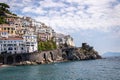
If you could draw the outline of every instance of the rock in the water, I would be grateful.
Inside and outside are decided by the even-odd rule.
[[[70,52],[67,51],[67,53],[64,52],[62,56],[64,58],[62,59],[73,60],[88,60],[97,59],[101,59],[102,58],[98,53],[98,52],[93,49],[94,48],[90,46],[85,43],[83,43],[81,48],[77,48],[70,50]]]

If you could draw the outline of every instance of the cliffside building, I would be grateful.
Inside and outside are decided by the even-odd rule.
[[[56,44],[58,47],[59,48],[65,47],[65,45],[72,47],[75,46],[73,40],[73,39],[70,35],[66,35],[62,34],[58,33],[60,34],[56,34],[54,39],[56,43]]]
[[[26,49],[27,53],[29,53],[33,52],[38,51],[38,46],[37,39],[37,35],[32,34],[34,33],[31,33],[23,35],[24,42]]]
[[[1,38],[0,39],[0,52],[1,54],[5,53],[6,54],[15,54],[26,53],[26,48],[23,41],[23,38],[17,37],[11,37],[5,38],[7,37],[3,37]]]
[[[16,34],[16,29],[14,25],[3,24],[1,25],[0,26],[2,32],[7,32],[9,36],[15,36]]]

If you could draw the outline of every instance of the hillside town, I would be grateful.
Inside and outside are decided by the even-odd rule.
[[[97,53],[99,52],[95,51],[93,47],[88,45],[87,43],[82,43],[82,47],[75,47],[75,45],[73,41],[73,39],[70,35],[66,35],[61,33],[57,33],[51,26],[49,26],[42,22],[40,22],[30,17],[25,17],[27,16],[20,17],[15,14],[10,12],[9,10],[10,6],[4,3],[0,3],[0,65],[5,64],[21,65],[34,64],[42,64],[47,63],[64,61],[75,60],[84,60],[95,59],[99,59],[102,57]]]
[[[60,33],[55,32],[55,30],[51,28],[53,27],[48,26],[45,24],[41,22],[35,21],[37,20],[30,18],[32,17],[22,17],[22,18],[20,17],[8,14],[6,14],[7,16],[5,19],[7,23],[5,24],[0,24],[0,52],[1,54],[4,53],[16,54],[25,53],[30,53],[37,52],[42,49],[39,49],[38,51],[39,43],[42,42],[51,41],[55,42],[56,48],[62,48],[65,46],[63,45],[74,46],[73,38],[69,35],[65,35]]]

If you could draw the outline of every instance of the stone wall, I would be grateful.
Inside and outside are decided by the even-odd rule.
[[[98,54],[98,52],[93,49],[93,46],[91,49],[91,46],[84,44],[86,45],[82,44],[84,45],[80,48],[74,48],[76,47],[68,48],[60,49],[48,51],[36,52],[32,53],[16,54],[0,54],[0,63],[3,64],[12,64],[19,65],[34,64],[41,64],[55,62],[65,61],[68,60],[66,61],[71,60],[90,60],[95,59],[99,59],[103,58]]]
[[[50,51],[46,51],[31,53],[17,54],[0,54],[0,63],[3,64],[13,64],[27,61],[39,63],[45,63],[54,62],[60,60],[62,60],[62,57],[61,50],[54,50]]]

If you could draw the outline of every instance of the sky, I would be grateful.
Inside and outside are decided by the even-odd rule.
[[[37,20],[38,21],[43,22],[47,25],[52,27],[55,31],[61,33],[70,34],[74,39],[75,45],[77,46],[81,46],[82,43],[85,42],[92,46],[101,54],[105,52],[120,52],[120,0],[0,0],[0,2],[4,2],[10,5],[10,10],[20,16],[27,16],[32,17],[32,18]]]

